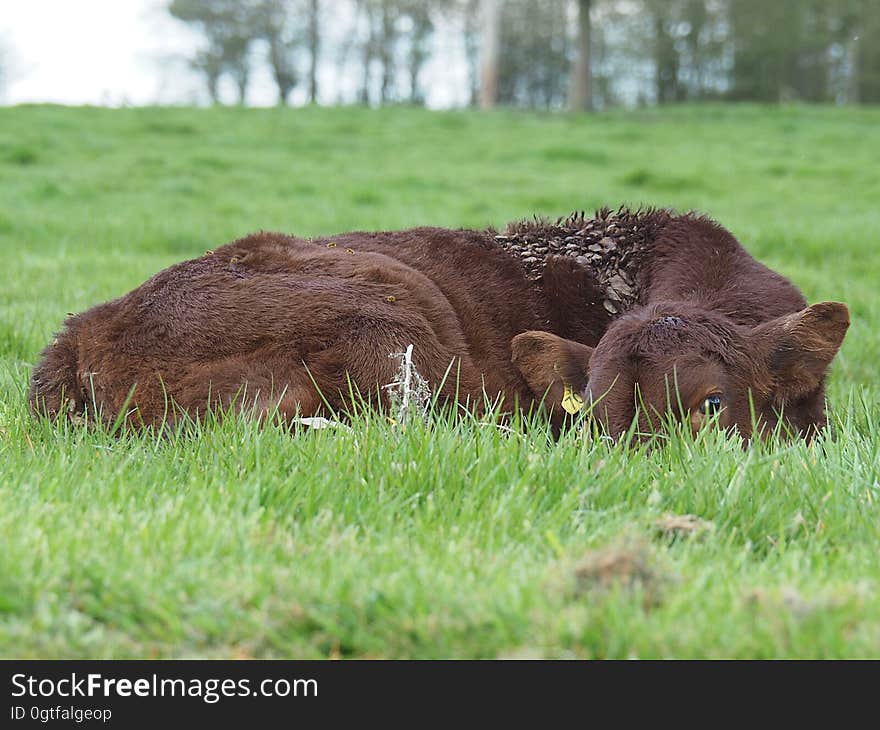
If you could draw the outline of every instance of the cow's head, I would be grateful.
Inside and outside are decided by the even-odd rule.
[[[748,439],[756,422],[762,435],[771,432],[781,419],[784,430],[809,436],[825,424],[824,381],[827,370],[841,344],[850,322],[846,305],[827,301],[753,327],[739,326],[721,314],[679,302],[651,304],[615,320],[594,349],[546,332],[524,332],[512,341],[512,357],[537,398],[542,399],[559,414],[585,408],[613,436],[626,432],[637,418],[638,432],[651,433],[670,417],[682,419],[696,431],[708,423],[735,430]]]

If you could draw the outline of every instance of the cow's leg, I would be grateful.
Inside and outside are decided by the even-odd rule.
[[[303,364],[310,378],[320,389],[323,403],[345,413],[358,412],[365,405],[384,408],[389,406],[389,388],[385,387],[399,380],[403,356],[409,345],[413,345],[412,366],[427,383],[432,394],[437,394],[442,401],[456,400],[473,403],[482,403],[482,379],[480,373],[464,347],[454,349],[444,345],[426,323],[421,326],[375,328],[364,330],[331,348],[313,353],[304,358]]]
[[[266,347],[251,352],[210,362],[187,366],[179,376],[162,379],[163,398],[166,403],[163,413],[157,413],[157,395],[153,393],[151,412],[142,414],[146,422],[169,421],[184,413],[193,418],[203,417],[209,410],[215,413],[239,412],[246,416],[259,418],[278,417],[288,421],[293,418],[319,415],[326,411],[327,404],[304,363]]]
[[[385,408],[389,405],[387,385],[396,382],[401,363],[400,355],[413,344],[413,366],[442,399],[468,400],[473,404],[482,402],[482,380],[468,354],[455,351],[441,343],[426,323],[401,327],[392,322],[382,322],[349,333],[322,348],[303,353],[292,346],[274,344],[252,352],[216,361],[189,366],[167,391],[177,410],[197,417],[204,414],[208,407],[224,410],[235,408],[247,415],[264,417],[276,415],[287,421],[297,417],[357,413],[364,406]]]

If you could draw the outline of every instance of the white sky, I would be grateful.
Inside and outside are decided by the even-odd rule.
[[[0,0],[0,47],[11,60],[11,72],[0,90],[0,102],[10,104],[41,102],[100,105],[197,103],[205,100],[203,87],[183,61],[198,41],[197,36],[166,13],[166,0]],[[467,88],[460,56],[450,63],[450,38],[442,38],[437,42],[446,58],[432,61],[424,71],[424,87],[431,90],[429,102],[432,107],[462,104],[461,94]],[[247,102],[258,105],[275,103],[275,88],[266,70],[261,67],[253,74]],[[342,88],[350,88],[354,79],[338,79],[332,62],[321,66],[322,100],[335,103]],[[325,11],[333,12],[333,0],[324,3]],[[294,103],[303,92],[302,88],[293,94]],[[231,84],[226,90],[232,101]]]
[[[11,76],[5,85],[4,98],[5,103],[52,102],[71,104],[93,104],[150,103],[159,100],[163,92],[163,75],[158,60],[176,46],[192,47],[188,31],[167,17],[155,0],[0,0],[0,42],[12,56]]]

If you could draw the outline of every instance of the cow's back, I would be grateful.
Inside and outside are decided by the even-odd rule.
[[[413,343],[416,365],[435,387],[453,367],[446,388],[456,387],[474,399],[482,389],[515,397],[524,392],[522,380],[510,362],[509,342],[516,333],[543,325],[537,302],[517,263],[491,247],[486,234],[433,228],[389,233],[352,233],[309,241],[274,233],[258,233],[164,270],[127,295],[70,319],[33,373],[31,401],[36,408],[50,412],[87,410],[94,404],[112,419],[129,402],[139,409],[138,417],[149,423],[167,419],[169,401],[199,413],[212,398],[225,406],[243,386],[267,402],[283,397],[290,412],[322,402],[305,396],[306,390],[328,390],[334,405],[342,404],[334,395],[350,389],[349,377],[368,394],[390,380],[397,365],[389,356]]]

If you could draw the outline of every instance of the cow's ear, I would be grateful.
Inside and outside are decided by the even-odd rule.
[[[589,375],[589,363],[594,348],[542,331],[527,331],[513,338],[511,344],[512,360],[522,374],[537,399],[542,399],[555,410],[561,407],[571,413],[576,412],[584,404],[580,397],[586,388]]]
[[[785,399],[798,398],[813,392],[823,381],[826,371],[841,345],[850,323],[848,307],[844,304],[835,302],[823,302],[771,321],[756,328],[763,350],[767,353],[769,367],[774,380],[774,391]]]

